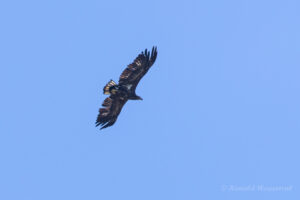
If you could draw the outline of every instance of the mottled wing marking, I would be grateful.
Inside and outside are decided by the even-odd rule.
[[[150,53],[146,48],[145,51],[138,55],[134,62],[128,65],[121,75],[119,80],[119,84],[126,84],[130,83],[134,84],[134,89],[140,80],[145,74],[153,64],[155,62],[157,55],[157,49],[156,47],[152,47],[151,56]]]
[[[110,95],[112,96],[106,98],[102,104],[103,108],[101,108],[99,109],[99,113],[96,122],[96,126],[102,125],[101,129],[111,126],[115,123],[122,109],[122,108],[127,101],[127,98],[120,96],[114,96]]]
[[[140,60],[137,60],[136,63],[136,64],[139,68],[142,64]]]
[[[108,98],[106,98],[102,104],[102,106],[107,107],[108,107],[112,104],[112,100],[109,96]]]
[[[128,84],[127,86],[126,84],[127,89],[130,90],[132,86],[132,84]]]

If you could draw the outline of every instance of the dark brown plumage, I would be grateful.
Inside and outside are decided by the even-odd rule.
[[[138,84],[141,79],[148,71],[155,61],[157,56],[157,48],[153,46],[151,53],[146,50],[137,56],[133,63],[129,64],[125,70],[122,73],[119,79],[119,83],[117,84],[112,80],[107,83],[103,89],[104,94],[109,94],[110,96],[106,98],[102,104],[103,108],[100,108],[98,116],[96,122],[96,126],[102,125],[101,129],[111,126],[116,122],[117,118],[121,111],[125,103],[129,100],[142,100],[142,98],[136,95],[135,91]]]

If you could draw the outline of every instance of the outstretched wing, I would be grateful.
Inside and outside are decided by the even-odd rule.
[[[107,97],[104,101],[102,105],[104,107],[99,109],[99,113],[96,122],[96,126],[102,125],[101,129],[106,128],[113,125],[116,121],[124,105],[127,101],[128,99],[122,96],[118,95],[110,95],[110,97]]]
[[[157,48],[153,47],[150,56],[150,52],[145,49],[145,51],[138,55],[134,62],[128,65],[127,67],[122,73],[120,77],[119,82],[120,85],[125,84],[132,84],[132,89],[134,90],[141,79],[147,72],[154,63],[156,59],[157,55]]]

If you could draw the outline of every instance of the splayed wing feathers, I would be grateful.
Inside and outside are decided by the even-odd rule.
[[[96,126],[102,125],[101,129],[108,127],[113,125],[117,119],[124,105],[127,101],[127,97],[126,99],[120,96],[114,96],[110,95],[112,96],[106,98],[103,103],[102,106],[105,108],[100,108],[99,110],[99,114],[96,121]]]
[[[155,47],[153,47],[151,53],[151,54],[146,48],[145,51],[138,55],[134,62],[128,65],[127,67],[122,73],[119,80],[119,84],[127,84],[131,83],[134,85],[133,89],[135,89],[137,84],[138,84],[141,79],[147,72],[153,64],[155,62],[157,55],[157,48]]]

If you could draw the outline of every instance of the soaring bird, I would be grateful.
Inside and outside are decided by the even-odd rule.
[[[102,105],[104,107],[99,109],[99,113],[96,122],[96,126],[101,125],[101,129],[106,128],[113,125],[116,121],[125,103],[129,100],[143,100],[140,96],[136,95],[135,91],[138,84],[141,79],[148,71],[155,61],[157,56],[157,47],[153,47],[151,53],[146,49],[137,56],[133,63],[129,64],[125,70],[124,70],[120,76],[118,84],[111,80],[105,85],[103,89],[103,93],[110,96],[105,99]]]

